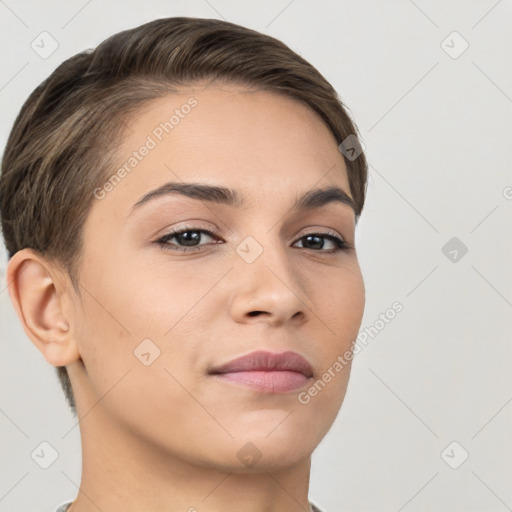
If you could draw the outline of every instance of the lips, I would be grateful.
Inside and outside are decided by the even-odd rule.
[[[290,351],[279,353],[275,353],[264,351],[257,351],[237,358],[221,366],[212,369],[211,373],[215,374],[248,371],[292,371],[300,373],[309,378],[314,374],[311,365],[301,356],[294,352]]]
[[[256,351],[232,360],[225,364],[211,369],[209,373],[217,378],[233,383],[250,387],[259,391],[273,393],[291,391],[299,388],[305,385],[313,375],[313,369],[306,359],[295,352],[291,351],[276,353],[265,351]]]

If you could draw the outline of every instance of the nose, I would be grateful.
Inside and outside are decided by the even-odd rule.
[[[232,293],[230,299],[230,314],[237,323],[251,323],[264,322],[275,327],[292,321],[296,326],[308,321],[310,308],[307,297],[304,296],[303,286],[299,276],[292,266],[286,250],[281,244],[275,243],[265,245],[260,255],[253,261],[249,263],[238,255],[232,274]]]

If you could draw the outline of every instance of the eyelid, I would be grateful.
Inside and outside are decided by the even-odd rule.
[[[312,230],[301,234],[299,238],[306,236],[310,234],[319,234],[326,235],[328,234],[336,237],[339,238],[344,241],[346,240],[345,237],[340,234],[336,231],[333,230],[329,228],[323,228],[318,227],[314,228],[310,229]]]
[[[216,235],[216,236],[220,236],[216,227],[212,224],[205,221],[193,220],[188,220],[190,221],[185,221],[172,226],[173,227],[167,227],[159,231],[160,234],[155,236],[158,238],[161,238],[168,235],[172,233],[180,232],[188,230],[191,231],[206,231]]]

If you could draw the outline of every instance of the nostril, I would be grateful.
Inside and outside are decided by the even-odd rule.
[[[249,313],[250,316],[255,316],[265,312],[261,311],[252,311],[250,312]]]

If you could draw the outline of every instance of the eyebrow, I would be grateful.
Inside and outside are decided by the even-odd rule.
[[[225,187],[209,185],[197,183],[169,182],[147,193],[143,196],[131,208],[129,215],[146,203],[161,197],[176,194],[197,200],[226,205],[237,208],[242,208],[245,203],[243,197],[235,190]],[[297,198],[291,210],[300,210],[317,208],[333,202],[341,203],[350,207],[357,218],[359,210],[353,198],[348,195],[344,190],[338,187],[331,186],[327,188],[309,190],[301,196]]]

